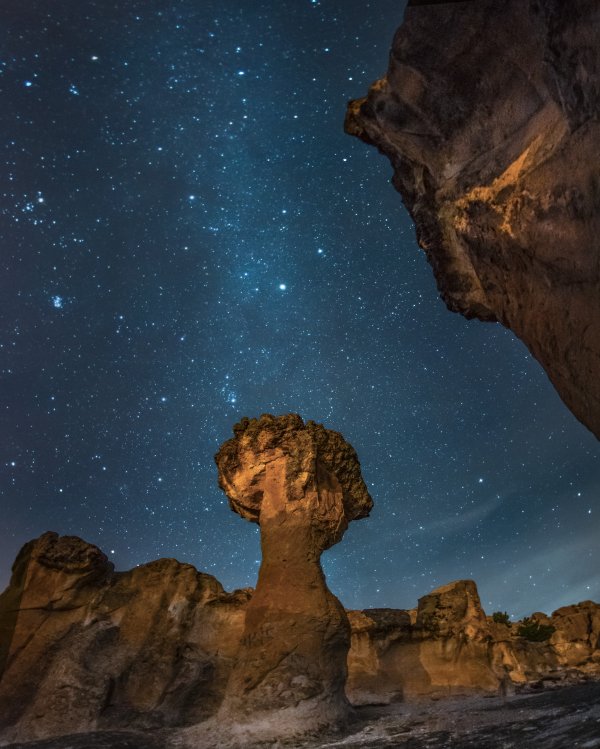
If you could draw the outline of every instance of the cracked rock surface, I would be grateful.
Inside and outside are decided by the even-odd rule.
[[[600,95],[600,7],[595,0],[545,0],[455,2],[411,1],[394,39],[386,76],[372,85],[366,97],[349,103],[345,130],[376,147],[390,159],[394,170],[393,182],[415,222],[418,240],[431,263],[441,295],[449,308],[469,318],[499,322],[514,331],[543,366],[566,405],[596,436],[600,436],[600,177],[598,166]]]
[[[600,683],[596,682],[531,694],[514,696],[503,699],[499,697],[459,699],[407,705],[395,705],[382,708],[363,708],[358,711],[354,722],[344,733],[328,734],[310,739],[253,744],[197,743],[196,749],[263,749],[359,749],[476,749],[563,749],[570,747],[593,749],[600,747]],[[181,744],[165,730],[151,734],[106,732],[66,736],[62,739],[11,745],[9,749],[177,749]]]
[[[274,417],[266,414],[258,419],[245,419],[234,428],[235,437],[224,444],[216,456],[220,484],[229,498],[232,509],[261,527],[262,562],[256,590],[248,606],[238,659],[230,677],[220,716],[259,728],[276,713],[279,735],[338,724],[347,717],[349,704],[344,691],[347,672],[346,660],[350,644],[350,624],[341,602],[328,590],[320,564],[321,552],[340,541],[350,521],[367,516],[373,504],[360,473],[360,466],[354,449],[338,434],[310,421],[305,424],[297,414]]]

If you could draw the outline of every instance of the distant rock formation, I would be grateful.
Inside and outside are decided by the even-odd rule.
[[[238,657],[228,684],[220,716],[247,725],[255,734],[267,724],[272,732],[274,722],[280,735],[340,725],[348,716],[349,704],[344,693],[347,671],[347,656],[350,645],[350,628],[344,607],[328,589],[320,563],[321,552],[340,541],[350,521],[367,516],[373,504],[361,475],[356,451],[337,433],[293,414],[278,417],[264,415],[258,419],[245,419],[234,427],[235,437],[223,444],[216,457],[220,483],[234,511],[261,526],[262,561],[256,589],[247,607],[244,632]]]
[[[252,591],[244,590],[228,594],[214,578],[169,558],[117,574],[100,549],[77,538],[48,533],[24,546],[14,564],[11,584],[0,597],[0,744],[96,730],[137,729],[191,726],[182,731],[181,741],[199,733],[194,724],[232,726],[234,716],[218,715],[239,649]],[[475,583],[467,580],[448,584],[419,599],[418,609],[408,611],[381,609],[347,612],[351,626],[351,647],[348,657],[347,694],[352,704],[384,703],[483,691],[487,692],[600,677],[600,605],[589,601],[559,609],[550,617],[537,613],[531,618],[556,628],[548,641],[532,642],[520,636],[517,621],[510,626],[495,622],[482,611]],[[247,668],[247,645],[243,646],[241,666]],[[337,627],[338,611],[335,603],[333,623]],[[308,676],[316,672],[304,660]],[[274,699],[281,684],[273,683]],[[311,682],[300,679],[291,687]]]
[[[600,181],[597,145],[600,139],[600,9],[596,0],[522,0],[463,2],[411,1],[393,42],[387,75],[372,86],[366,98],[350,102],[345,129],[386,154],[394,167],[393,181],[416,224],[417,237],[432,266],[441,295],[449,308],[469,318],[500,322],[517,333],[544,368],[564,401],[577,417],[600,438]]]
[[[468,580],[460,580],[441,587],[420,599],[416,610],[405,611],[382,609],[349,612],[352,632],[347,693],[353,704],[389,703],[395,701],[481,692],[495,692],[527,686],[575,681],[587,678],[600,678],[600,605],[589,601],[559,609],[549,617],[538,612],[530,617],[534,622],[551,626],[555,632],[545,641],[531,641],[520,635],[520,622],[501,624],[486,616],[481,606],[475,582]]]
[[[350,612],[353,636],[352,647],[349,661],[350,675],[347,689],[353,703],[386,702],[432,695],[447,695],[458,692],[479,691],[494,691],[498,689],[502,672],[495,667],[488,621],[482,608],[475,583],[468,579],[446,585],[419,599],[418,609],[407,612],[383,610]]]
[[[217,711],[241,637],[249,591],[226,593],[216,579],[174,559],[163,559],[117,574],[103,553],[96,547],[74,537],[46,533],[23,547],[15,562],[10,585],[0,597],[0,740],[22,741],[68,733],[113,728],[149,728],[198,722]]]

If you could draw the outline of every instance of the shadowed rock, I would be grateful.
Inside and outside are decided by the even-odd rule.
[[[10,585],[0,597],[0,742],[32,739],[97,729],[148,728],[195,723],[215,713],[220,703],[242,632],[244,607],[250,595],[249,590],[227,594],[217,580],[173,559],[158,560],[118,574],[100,549],[76,537],[49,532],[23,546],[15,562]]]
[[[328,589],[319,561],[322,552],[340,540],[350,521],[367,516],[373,504],[361,476],[356,451],[338,434],[310,421],[305,424],[297,414],[277,417],[265,415],[258,419],[245,419],[234,427],[235,437],[224,444],[216,456],[220,486],[227,493],[232,509],[245,518],[261,525],[262,562],[256,590],[247,608],[245,628],[237,663],[228,684],[220,715],[232,720],[257,725],[277,712],[276,724],[269,727],[280,734],[300,732],[339,723],[347,716],[348,704],[344,691],[347,671],[346,660],[350,644],[350,626],[343,606]]]
[[[595,0],[544,0],[441,2],[412,1],[395,36],[386,76],[372,85],[367,97],[349,103],[346,131],[379,148],[393,163],[395,184],[415,222],[418,240],[432,266],[442,296],[449,309],[470,318],[500,322],[518,335],[541,364],[569,409],[600,437],[600,181],[598,170],[600,91],[600,7]]]

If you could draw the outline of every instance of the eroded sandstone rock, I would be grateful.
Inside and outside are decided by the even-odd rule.
[[[600,605],[589,601],[557,610],[550,616],[537,612],[530,617],[534,620],[553,627],[555,631],[547,641],[534,642],[519,635],[520,621],[507,625],[494,622],[482,609],[475,583],[469,580],[459,580],[436,589],[419,600],[415,618],[409,611],[371,610],[349,613],[352,629],[352,645],[349,656],[348,695],[353,704],[369,704],[480,692],[499,693],[535,685],[572,682],[587,678],[600,678]]]
[[[356,451],[338,434],[310,421],[305,424],[297,414],[277,417],[264,415],[258,419],[245,419],[234,428],[235,437],[224,444],[216,456],[220,482],[234,511],[261,526],[262,561],[256,590],[247,608],[244,633],[236,665],[230,677],[220,715],[229,720],[260,726],[274,716],[281,733],[295,733],[339,723],[347,717],[348,705],[344,690],[347,670],[346,662],[350,641],[350,626],[343,606],[327,587],[320,563],[321,553],[341,539],[350,521],[367,516],[373,504],[361,476]]]
[[[252,593],[248,590],[227,594],[214,578],[169,558],[116,574],[101,550],[76,538],[48,533],[25,546],[16,559],[10,586],[0,597],[0,744],[89,731],[187,726],[178,737],[186,745],[224,746],[223,727],[229,740],[236,737],[234,714],[218,713],[244,630],[244,615]],[[559,609],[549,616],[537,612],[531,617],[556,629],[548,641],[531,643],[519,635],[519,622],[509,627],[484,616],[473,581],[455,581],[422,597],[416,610],[377,609],[348,612],[352,636],[348,662],[347,694],[352,704],[415,700],[477,691],[498,692],[503,680],[517,689],[600,677],[600,605],[589,601]],[[286,707],[282,708],[268,719],[271,731],[286,730]],[[233,745],[250,746],[252,733],[241,731]],[[305,720],[320,715],[320,699],[305,701],[316,708]],[[314,675],[309,660],[295,664]],[[333,604],[333,626],[339,625],[338,608]],[[337,684],[336,672],[325,672]],[[290,622],[285,611],[281,622]]]
[[[350,102],[345,130],[374,145],[390,158],[394,169],[393,181],[415,222],[418,240],[431,263],[442,297],[450,309],[471,318],[499,322],[515,331],[542,365],[565,403],[584,424],[600,437],[600,182],[597,145],[600,135],[600,7],[596,1],[522,0],[463,2],[419,2],[411,0],[393,42],[387,75],[372,86],[366,98]]]
[[[563,663],[568,667],[575,668],[584,673],[597,674],[600,670],[600,605],[591,601],[585,601],[577,605],[562,607],[553,613],[549,622],[556,630],[551,639],[552,646]]]
[[[100,549],[75,537],[47,533],[24,546],[14,564],[11,584],[0,597],[0,741],[26,740],[105,728],[148,728],[197,722],[213,714],[218,708],[242,632],[244,612],[249,590],[226,594],[217,580],[173,559],[160,560],[117,574]]]
[[[354,704],[384,703],[428,696],[447,696],[451,694],[498,690],[499,674],[493,667],[488,623],[480,602],[475,582],[469,580],[460,580],[441,587],[419,599],[415,618],[408,611],[372,610],[349,613],[352,624],[352,646],[349,658],[348,696]]]

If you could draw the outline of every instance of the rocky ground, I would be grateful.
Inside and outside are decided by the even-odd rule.
[[[402,704],[392,708],[365,709],[364,718],[370,718],[357,732],[340,739],[318,744],[319,749],[349,748],[374,749],[384,747],[403,749],[561,749],[600,747],[600,683],[596,682],[536,693],[503,698],[489,697],[445,700],[432,704]],[[306,745],[306,749],[316,749],[317,745]]]
[[[401,749],[600,749],[600,681],[501,698],[497,697],[457,698],[424,703],[403,703],[391,706],[362,708],[357,711],[356,721],[347,735],[324,737],[320,739],[270,744],[270,749],[375,749],[383,747]],[[146,734],[138,732],[104,732],[66,736],[56,739],[10,745],[7,749],[169,749],[179,743],[172,732]]]

